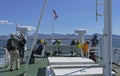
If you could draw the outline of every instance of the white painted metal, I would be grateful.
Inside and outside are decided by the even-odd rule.
[[[97,0],[96,1],[96,21],[98,21],[98,16],[104,16],[104,14],[103,13],[99,13],[98,11],[98,7],[99,5],[103,5],[104,3],[105,2],[101,2]]]
[[[86,32],[87,34],[87,31],[83,29],[79,29],[75,30],[75,33],[79,33],[77,34],[80,35],[80,39],[81,43],[84,43],[84,36]]]
[[[32,26],[23,26],[22,24],[22,26],[18,24],[16,26],[16,31],[18,31],[24,36],[26,36],[27,32],[30,32],[31,30],[35,30],[36,28]]]
[[[0,47],[0,68],[5,68],[10,62],[10,55],[7,49],[2,47]]]
[[[100,64],[95,64],[93,60],[92,62],[91,59],[79,57],[48,57],[48,61],[50,66],[49,65],[46,69],[46,76],[103,76],[103,66],[99,65]],[[113,76],[114,74],[115,76],[115,73],[111,71]],[[76,64],[76,62],[79,63],[81,62],[81,64]],[[72,63],[74,64],[69,64]]]
[[[75,32],[76,34],[77,32],[80,37],[80,40],[83,45],[84,41],[84,36],[86,32],[87,34],[87,31],[83,29],[79,29],[75,30]],[[83,58],[83,53],[81,55]]]
[[[48,57],[48,59],[49,63],[53,65],[53,64],[60,65],[73,64],[86,64],[91,63],[89,64],[94,63],[96,63],[92,60],[87,58],[81,57]]]
[[[98,63],[100,63],[100,57],[101,59],[100,51],[100,47],[90,47],[91,50],[94,49],[96,49],[94,51],[88,51],[88,59],[89,57],[89,53],[91,52],[98,53]]]
[[[53,69],[53,70],[55,74],[55,76],[102,76],[103,72],[102,70],[104,69],[101,67],[97,68],[71,68],[73,69],[69,68],[65,68],[57,69]]]
[[[104,48],[103,52],[104,58],[103,57],[104,61],[104,66],[105,64],[104,72],[104,76],[112,76],[111,72],[112,68],[112,62],[110,61],[112,61],[111,57],[113,56],[111,55],[112,49],[112,16],[111,12],[112,14],[111,10],[112,12],[111,1],[113,0],[104,0],[104,35],[103,33],[104,37],[104,41],[103,44],[104,42],[103,46],[104,44],[103,48]]]

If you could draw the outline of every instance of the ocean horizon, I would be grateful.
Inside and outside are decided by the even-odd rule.
[[[115,48],[120,48],[119,42],[120,44],[120,39],[113,39],[112,42],[112,47]],[[72,39],[61,39],[61,43],[64,44],[68,44],[69,45],[70,44]],[[0,47],[6,47],[7,40],[0,40]],[[33,41],[34,40],[29,39],[28,41],[27,39],[27,45],[26,43],[27,47],[31,47],[31,45]],[[49,44],[51,44],[51,40],[50,39],[46,39],[46,43]],[[100,38],[98,45],[99,46],[103,45],[102,44],[102,40]],[[76,41],[77,41],[77,40],[76,39]]]

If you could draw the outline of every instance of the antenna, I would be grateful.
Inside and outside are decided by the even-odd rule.
[[[99,12],[98,13],[99,9],[98,6],[103,5],[104,7],[104,2],[99,2],[101,1],[96,0],[96,21],[98,21],[98,16],[104,16],[104,14]]]

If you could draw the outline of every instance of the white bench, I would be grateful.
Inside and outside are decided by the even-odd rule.
[[[82,53],[81,49],[77,48],[76,46],[70,45],[45,45],[42,52],[42,56],[45,56],[45,53],[60,52],[60,54],[65,54],[65,52],[70,52],[68,53],[74,52],[80,55],[82,54]]]

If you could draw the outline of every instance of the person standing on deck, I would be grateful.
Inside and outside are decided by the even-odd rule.
[[[61,42],[61,40],[56,39],[55,42],[54,41],[52,45],[58,45],[58,51],[53,51],[52,55],[55,56],[60,55],[61,52],[59,50],[59,45],[63,44]]]
[[[93,35],[95,36],[90,40],[91,42],[91,47],[96,47],[99,42],[98,38],[97,40],[97,35]],[[96,57],[94,52],[90,52],[90,57],[88,57],[96,62]],[[96,49],[93,49],[89,51],[94,51]]]
[[[80,40],[78,40],[76,46],[76,47],[81,49],[82,48],[82,44],[81,44]]]
[[[20,59],[18,49],[18,41],[19,41],[17,36],[16,35],[12,33],[11,36],[11,37],[12,38],[8,39],[7,44],[7,50],[9,51],[11,60],[10,63],[11,61],[10,66],[10,71],[13,71],[14,70],[14,66],[13,64],[14,62],[14,58],[16,61],[16,69],[17,71],[20,67]]]
[[[76,44],[75,40],[72,40],[70,44],[70,45],[75,46]],[[71,56],[73,56],[73,51],[71,51]]]
[[[36,53],[38,52],[36,52],[39,46],[39,39],[34,46],[30,59],[29,63],[32,64],[30,63],[35,63],[35,58],[34,54]]]
[[[78,40],[76,46],[78,48],[81,50],[82,46],[82,44],[80,40]],[[81,56],[81,55],[80,54],[80,56]]]
[[[82,47],[83,54],[86,58],[88,56],[89,46],[89,41],[88,41],[84,42],[84,43]]]
[[[24,53],[26,41],[23,35],[21,33],[19,41],[19,53],[22,60],[23,63]]]

